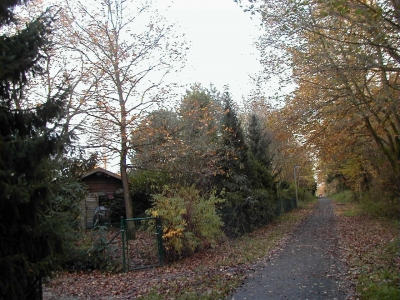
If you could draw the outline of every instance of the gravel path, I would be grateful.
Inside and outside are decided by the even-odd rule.
[[[230,299],[235,300],[249,299],[253,300],[280,299],[339,299],[346,299],[346,289],[342,282],[344,267],[339,258],[337,240],[335,229],[335,219],[330,199],[320,198],[316,209],[293,234],[282,251],[269,261],[259,264],[254,272],[243,286],[238,289]]]

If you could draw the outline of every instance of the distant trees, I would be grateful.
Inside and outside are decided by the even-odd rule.
[[[262,129],[256,117],[252,118],[253,122],[249,128],[249,134],[244,131],[229,91],[225,91],[221,96],[215,96],[210,91],[199,86],[193,86],[182,99],[176,111],[168,110],[160,110],[152,112],[144,119],[139,127],[132,132],[132,143],[137,143],[132,161],[134,169],[158,170],[167,173],[178,182],[182,184],[195,184],[208,190],[214,187],[231,191],[243,190],[253,185],[249,183],[257,178],[256,173],[261,171],[253,171],[255,161],[260,165],[265,165],[265,172],[271,172],[271,162],[272,158],[268,152],[269,142],[266,131]],[[264,182],[265,186],[272,187],[272,176],[268,183]],[[263,183],[253,184],[263,188]]]
[[[162,109],[151,112],[132,133],[132,144],[135,151],[132,160],[132,169],[156,170],[165,173],[177,183],[189,185],[195,184],[209,190],[212,179],[218,171],[217,165],[218,157],[217,153],[219,125],[218,119],[221,110],[217,101],[206,88],[195,85],[183,96],[181,101],[174,110],[166,110]]]
[[[266,32],[259,44],[262,53],[266,74],[280,74],[292,79],[297,84],[297,89],[293,96],[288,99],[282,113],[289,129],[300,137],[299,142],[309,148],[310,152],[318,158],[326,172],[337,172],[348,175],[348,182],[354,190],[365,189],[372,184],[375,178],[376,188],[397,193],[399,184],[393,179],[398,178],[399,170],[398,158],[400,154],[399,84],[400,66],[400,27],[397,1],[362,1],[358,0],[346,1],[288,1],[263,1],[258,8],[262,16]],[[273,51],[271,45],[279,51]]]
[[[193,185],[205,195],[215,192],[226,200],[218,204],[218,210],[224,223],[224,231],[230,235],[240,235],[268,222],[275,216],[277,203],[276,184],[272,161],[273,159],[272,136],[266,127],[266,123],[261,123],[258,116],[252,115],[246,126],[242,125],[242,115],[238,113],[238,109],[227,88],[222,94],[212,88],[208,90],[195,84],[182,98],[176,109],[154,111],[144,118],[140,126],[132,132],[132,143],[136,143],[132,164],[131,176],[137,191],[150,189],[143,187],[146,183],[142,179],[142,187],[139,187],[137,178],[142,178],[143,173],[148,175],[147,185],[154,187],[158,183],[152,179],[159,178],[159,184],[167,184],[171,187],[178,188]],[[167,179],[154,173],[167,175]]]
[[[0,25],[3,33],[0,37],[0,133],[0,270],[0,299],[38,299],[40,292],[41,278],[50,274],[59,264],[68,239],[63,222],[53,216],[56,210],[54,193],[58,193],[53,184],[54,157],[61,153],[68,139],[68,135],[60,135],[68,91],[60,87],[45,98],[32,99],[26,92],[27,87],[33,76],[40,76],[43,70],[44,50],[50,48],[49,39],[54,16],[47,11],[35,20],[29,22],[18,30],[14,30],[12,25],[19,26],[19,19],[13,14],[13,7],[20,1],[9,1],[0,5]]]

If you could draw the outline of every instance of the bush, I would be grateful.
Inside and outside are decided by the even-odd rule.
[[[163,224],[163,239],[167,260],[174,260],[183,256],[187,256],[205,248],[214,246],[223,235],[221,228],[224,225],[216,211],[215,205],[224,201],[219,198],[213,193],[207,198],[200,196],[199,192],[194,186],[182,188],[178,190],[172,190],[166,186],[161,194],[153,196],[153,207],[146,212],[154,217],[161,217]]]
[[[360,206],[363,212],[371,216],[376,217],[381,217],[391,219],[397,219],[399,215],[399,203],[395,196],[386,194],[383,192],[373,190],[367,193],[364,193],[362,198],[360,201]]]
[[[312,191],[309,190],[304,188],[299,188],[298,192],[298,196],[299,202],[309,202],[314,200],[315,198],[315,196]]]
[[[235,192],[227,193],[225,202],[221,207],[221,215],[225,225],[224,230],[227,236],[236,237],[254,230],[257,228],[267,224],[272,221],[276,215],[277,207],[275,199],[267,190],[253,190],[249,196],[247,196],[241,192]]]
[[[70,250],[64,262],[63,267],[68,271],[82,271],[86,272],[94,270],[109,271],[116,271],[121,268],[121,267],[112,260],[109,253],[112,252],[111,246],[107,244],[107,227],[102,226],[97,229],[90,230],[87,235],[77,243],[76,247],[71,249]]]
[[[279,213],[288,212],[296,208],[296,194],[294,185],[287,184],[279,191],[280,201],[278,209]],[[308,189],[303,187],[299,187],[297,191],[298,193],[298,202],[300,208],[303,203],[309,202],[315,200],[314,189]]]
[[[146,210],[150,209],[152,204],[152,194],[156,194],[162,192],[162,187],[170,182],[170,176],[166,173],[154,171],[146,170],[138,170],[131,173],[130,178],[130,186],[131,200],[135,202],[134,213],[134,217],[142,217],[146,215]]]

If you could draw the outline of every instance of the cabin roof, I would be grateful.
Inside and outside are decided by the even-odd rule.
[[[122,180],[120,175],[117,174],[109,171],[100,167],[98,167],[93,170],[86,173],[81,177],[82,179],[87,177],[91,175],[99,172],[105,174],[109,176],[117,179]]]

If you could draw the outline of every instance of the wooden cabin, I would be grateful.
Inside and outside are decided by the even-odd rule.
[[[84,228],[93,228],[93,218],[94,212],[96,207],[103,205],[109,200],[113,199],[116,192],[122,190],[122,181],[121,176],[112,172],[106,170],[99,167],[83,175],[81,179],[83,183],[87,185],[88,190],[88,194],[84,202]]]

